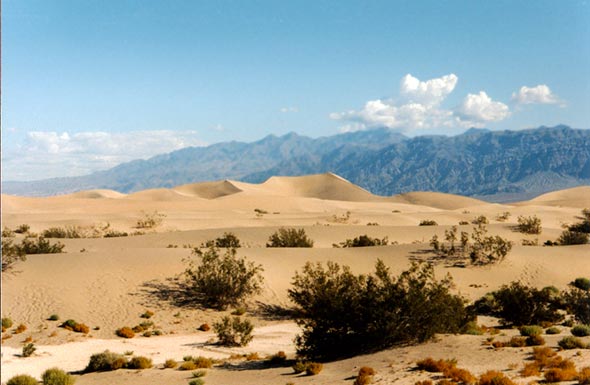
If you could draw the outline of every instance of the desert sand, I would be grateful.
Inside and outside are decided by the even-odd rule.
[[[531,348],[507,348],[497,350],[482,344],[487,336],[441,335],[435,341],[417,346],[397,348],[326,364],[322,373],[313,377],[293,375],[290,367],[266,368],[259,362],[247,362],[229,356],[256,352],[262,357],[284,350],[290,358],[295,358],[294,338],[300,330],[293,320],[278,317],[261,310],[268,306],[291,307],[287,294],[292,276],[308,261],[333,261],[350,266],[355,273],[371,272],[379,257],[396,273],[405,270],[413,260],[430,258],[428,242],[435,233],[440,237],[452,226],[484,214],[490,221],[489,230],[516,243],[506,259],[495,266],[459,268],[437,263],[436,276],[452,275],[456,291],[471,301],[514,280],[538,287],[553,285],[563,290],[575,277],[590,276],[590,245],[550,247],[541,246],[547,240],[555,240],[567,223],[573,223],[583,208],[590,208],[590,186],[581,187],[545,194],[529,201],[510,204],[493,204],[471,198],[431,192],[414,192],[391,197],[379,197],[331,173],[301,177],[274,177],[259,185],[226,180],[124,194],[106,189],[45,198],[30,198],[2,195],[2,225],[12,229],[27,223],[35,233],[55,226],[105,226],[133,234],[137,221],[152,213],[162,214],[162,224],[139,235],[114,238],[59,239],[65,246],[65,254],[29,255],[26,261],[17,263],[12,271],[2,274],[2,315],[28,327],[19,335],[8,329],[2,344],[2,382],[15,374],[26,373],[38,377],[45,369],[56,366],[72,372],[83,370],[90,355],[107,349],[120,353],[129,351],[152,358],[156,368],[140,371],[131,370],[77,375],[77,384],[188,384],[192,373],[161,368],[166,359],[182,360],[185,355],[201,355],[225,361],[207,372],[206,384],[334,384],[351,383],[359,367],[367,365],[376,369],[375,383],[413,384],[419,380],[436,378],[431,374],[414,370],[416,360],[431,356],[435,358],[457,358],[459,365],[478,375],[489,369],[501,370],[521,384],[536,378],[522,378],[517,375]],[[211,324],[233,310],[221,312],[178,304],[176,293],[193,246],[222,235],[232,231],[243,243],[238,253],[264,266],[264,291],[249,302],[246,315],[256,326],[254,340],[244,348],[226,348],[215,345],[215,333],[196,330],[203,323]],[[269,236],[280,227],[301,227],[315,243],[312,249],[265,248]],[[117,328],[139,324],[146,309],[155,312],[151,320],[164,335],[122,339],[113,334]],[[395,244],[378,247],[334,249],[332,245],[363,234],[388,239]],[[535,215],[542,219],[543,231],[537,237],[513,231],[518,215]],[[85,323],[92,328],[88,336],[58,328],[59,322],[46,320],[51,314]],[[561,352],[579,365],[590,364],[590,350]],[[25,339],[33,340],[38,349],[30,358],[19,357]],[[554,347],[567,330],[561,335],[547,337],[547,345]],[[537,238],[539,246],[522,246],[520,242]],[[436,221],[439,226],[418,226],[426,218]],[[503,212],[511,213],[507,222],[494,219]],[[495,320],[480,317],[479,324],[494,325]],[[506,329],[506,338],[519,332]],[[461,225],[461,229],[470,230],[472,225]]]

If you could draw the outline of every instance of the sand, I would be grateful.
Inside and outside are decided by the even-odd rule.
[[[2,316],[27,326],[25,333],[13,334],[14,326],[2,344],[2,382],[16,373],[28,373],[37,377],[46,369],[55,365],[72,372],[84,369],[91,354],[108,349],[121,353],[128,351],[151,357],[157,366],[170,357],[180,361],[184,355],[193,354],[228,360],[231,355],[255,352],[264,357],[281,350],[294,357],[294,339],[300,329],[291,321],[262,312],[260,305],[291,307],[287,294],[292,276],[308,261],[333,261],[350,266],[355,273],[370,272],[379,257],[396,273],[403,271],[416,259],[429,259],[428,242],[435,233],[441,238],[450,227],[484,214],[490,220],[489,231],[515,241],[515,246],[504,262],[493,266],[460,268],[437,264],[437,276],[452,275],[457,291],[471,301],[515,279],[537,287],[552,285],[564,289],[575,277],[590,276],[590,245],[561,247],[521,246],[521,240],[556,240],[565,224],[574,222],[583,208],[590,208],[590,187],[582,187],[545,194],[530,201],[507,205],[495,204],[449,194],[417,192],[390,197],[378,197],[333,174],[298,177],[274,177],[259,185],[225,180],[124,194],[103,189],[47,198],[28,198],[2,195],[2,223],[10,229],[27,222],[35,233],[54,226],[106,226],[131,233],[141,230],[144,234],[118,238],[61,239],[67,253],[29,256],[25,262],[18,262],[12,272],[2,274]],[[344,383],[364,364],[377,368],[376,383],[412,384],[430,375],[412,369],[416,360],[427,356],[453,358],[477,374],[489,369],[503,370],[517,378],[517,368],[509,369],[526,358],[528,349],[491,349],[481,344],[487,336],[439,336],[439,340],[420,346],[397,348],[327,364],[319,377],[293,376],[290,368],[261,368],[262,363],[232,360],[209,371],[206,384],[311,383]],[[247,315],[255,325],[255,338],[246,348],[224,348],[215,344],[215,334],[196,330],[203,323],[211,324],[230,313],[179,305],[176,294],[193,247],[228,232],[236,233],[244,246],[238,253],[264,266],[264,291],[249,302]],[[145,371],[120,370],[116,372],[78,375],[77,384],[187,384],[191,373],[157,368]],[[269,235],[281,227],[302,227],[315,243],[312,249],[265,249]],[[123,340],[113,333],[119,327],[137,325],[146,309],[156,313],[150,320],[164,335]],[[333,244],[364,234],[389,240],[394,245],[350,249],[332,248]],[[542,220],[543,232],[537,236],[524,235],[513,230],[518,216],[536,215]],[[58,327],[60,322],[46,320],[54,312],[64,319],[74,319],[91,327],[89,335],[70,332]],[[162,223],[154,229],[136,229],[137,221],[153,213],[161,214]],[[27,337],[34,341],[38,351],[30,358],[17,357]],[[590,351],[583,351],[573,360],[590,363]],[[504,211],[512,214],[505,223],[494,219]],[[439,226],[417,226],[424,219],[435,220]],[[556,346],[558,336],[548,338],[548,346]],[[461,225],[459,229],[468,231],[472,225]],[[518,382],[527,383],[532,379],[516,378]]]

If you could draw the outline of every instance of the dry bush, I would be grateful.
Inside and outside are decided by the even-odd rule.
[[[538,336],[542,334],[543,330],[540,326],[536,325],[526,325],[528,326],[523,326],[519,328],[520,335],[523,336],[527,337],[534,336]]]
[[[45,371],[42,375],[42,379],[43,385],[75,385],[75,378],[64,371],[58,368],[50,368]]]
[[[557,327],[550,327],[546,329],[545,333],[549,335],[551,335],[560,334],[562,330]]]
[[[116,330],[116,335],[123,338],[132,338],[135,336],[135,332],[130,328],[126,326]]]
[[[9,271],[14,265],[18,261],[26,261],[26,254],[24,250],[18,245],[14,244],[12,239],[2,237],[1,241],[2,259],[2,265],[1,270],[2,272]]]
[[[365,247],[376,246],[386,246],[389,242],[387,237],[382,238],[384,239],[374,238],[367,235],[362,235],[352,239],[348,239],[345,241],[338,244],[333,244],[333,247],[340,248]]]
[[[540,368],[538,363],[536,362],[532,362],[530,363],[526,363],[523,368],[520,372],[521,377],[539,376],[540,374]]]
[[[314,242],[307,236],[303,228],[299,229],[291,228],[280,228],[270,236],[266,246],[270,248],[274,247],[297,248],[309,248],[313,247]]]
[[[500,214],[499,214],[495,217],[496,221],[503,222],[504,222],[510,218],[511,214],[510,212],[504,212]]]
[[[550,362],[557,354],[554,350],[548,347],[534,347],[533,349],[532,356],[533,360],[539,365],[540,369],[548,366]]]
[[[575,245],[584,244],[588,243],[589,237],[588,233],[565,230],[560,236],[557,241],[561,245]]]
[[[416,381],[414,385],[433,385],[432,381],[430,380],[424,380],[420,381]]]
[[[149,358],[141,356],[136,356],[131,359],[127,365],[127,368],[132,369],[147,369],[152,367],[152,360]]]
[[[476,377],[467,370],[465,369],[454,367],[447,367],[443,372],[443,376],[449,378],[453,381],[457,383],[468,384],[474,384],[476,381]]]
[[[535,335],[527,337],[525,342],[526,344],[526,346],[540,346],[545,344],[545,341],[543,337],[539,335]]]
[[[225,346],[246,346],[252,339],[253,324],[247,319],[242,320],[240,317],[233,317],[225,316],[218,322],[213,325],[215,331],[219,340],[219,344]]]
[[[193,370],[197,369],[198,368],[194,361],[185,361],[180,365],[178,370],[184,371]]]
[[[30,229],[30,226],[27,224],[20,224],[14,231],[15,233],[22,234],[28,233]]]
[[[353,384],[354,385],[366,385],[371,383],[374,375],[375,375],[375,370],[370,367],[364,366],[359,369],[359,370],[358,374]]]
[[[295,374],[299,374],[306,371],[307,365],[307,364],[301,361],[297,361],[292,367],[293,370]]]
[[[164,364],[164,368],[175,368],[178,364],[176,360],[172,359],[167,359]]]
[[[575,369],[571,369],[551,368],[544,372],[544,377],[547,382],[552,383],[568,381],[574,381],[577,377],[577,372]]]
[[[90,358],[89,362],[84,372],[93,372],[110,371],[120,369],[126,367],[127,363],[127,359],[123,355],[111,352],[107,350],[105,352],[93,354]]]
[[[480,215],[472,220],[472,224],[477,225],[484,225],[489,224],[489,221],[486,216],[482,215]]]
[[[7,329],[11,328],[13,326],[13,322],[11,318],[5,317],[1,319],[1,324],[2,328]]]
[[[27,330],[27,326],[23,324],[19,324],[15,330],[14,329],[14,334],[18,334],[22,333]]]
[[[416,365],[419,370],[423,370],[429,372],[443,372],[451,368],[456,367],[456,360],[442,360],[444,359],[435,360],[430,357],[424,359],[417,362]]]
[[[542,230],[541,223],[541,219],[534,215],[527,217],[523,216],[519,216],[517,220],[518,224],[516,227],[519,232],[527,234],[541,234]]]
[[[41,232],[41,235],[46,238],[80,238],[84,237],[83,229],[77,226],[68,226],[64,227],[53,227],[46,229]]]
[[[207,369],[212,367],[213,363],[213,361],[209,358],[208,358],[200,356],[199,357],[193,358],[192,361],[195,365],[197,369]]]
[[[578,373],[578,385],[590,385],[590,367],[583,367]]]
[[[138,219],[135,227],[139,229],[151,229],[159,226],[167,215],[159,213],[156,210],[152,213],[147,213],[142,211],[142,218]]]
[[[421,221],[420,220],[419,226],[436,226],[439,224],[436,221],[428,219],[426,219]]]
[[[319,374],[323,369],[323,364],[321,363],[313,362],[309,362],[306,367],[306,374],[309,376],[311,376]]]
[[[246,355],[246,357],[245,357],[247,361],[257,361],[261,359],[261,358],[257,352],[253,352]],[[279,353],[281,353],[280,351]],[[284,352],[283,353],[284,355]],[[274,358],[274,355],[273,356]]]
[[[564,349],[576,349],[578,348],[583,349],[587,347],[587,346],[582,340],[577,337],[569,336],[567,336],[557,342],[559,346]]]
[[[149,310],[147,310],[139,316],[142,318],[148,319],[151,318],[153,316],[154,316],[155,313]]]
[[[206,323],[204,323],[199,326],[198,330],[206,332],[210,330],[212,328]]]
[[[512,380],[507,377],[502,373],[498,371],[491,370],[482,374],[479,378],[478,385],[516,385]]]
[[[270,357],[268,361],[270,365],[275,366],[280,366],[285,365],[286,361],[287,361],[287,357],[284,351],[280,351]]]
[[[22,351],[22,357],[30,357],[36,350],[36,348],[34,344],[32,343],[28,343],[27,345],[23,346]]]

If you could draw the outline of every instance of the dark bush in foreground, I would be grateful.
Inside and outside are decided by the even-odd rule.
[[[75,385],[75,378],[64,371],[58,368],[52,368],[46,370],[42,375],[42,379],[43,385]]]
[[[247,262],[246,258],[239,258],[235,248],[226,249],[224,255],[220,255],[220,248],[211,247],[204,252],[199,249],[194,249],[194,254],[202,260],[197,268],[191,261],[185,273],[189,281],[190,289],[195,300],[206,306],[219,309],[224,309],[231,305],[237,305],[248,297],[260,292],[263,279],[261,274],[263,270],[261,265],[257,265],[251,262]]]
[[[480,310],[488,308],[488,312],[482,312],[479,314],[487,314],[497,316],[501,318],[504,324],[511,324],[516,326],[541,324],[545,322],[554,323],[561,321],[564,317],[558,311],[561,306],[560,296],[548,288],[540,290],[533,287],[526,286],[518,282],[513,282],[509,285],[505,285],[495,292],[491,293],[491,298],[485,297],[475,303],[475,308]],[[485,306],[484,302],[490,304]]]
[[[63,252],[65,245],[59,242],[52,244],[49,241],[42,237],[37,238],[25,238],[17,247],[25,254],[48,254],[59,253]]]
[[[222,237],[220,237],[216,238],[215,242],[215,246],[219,248],[240,248],[241,246],[239,238],[234,234],[230,232],[228,233],[224,233]]]
[[[584,244],[588,243],[589,238],[589,234],[587,233],[568,230],[564,230],[558,239],[558,243],[561,245],[575,245]]]
[[[253,325],[249,320],[245,319],[243,320],[239,317],[233,317],[225,316],[221,321],[214,324],[213,327],[219,339],[219,344],[226,346],[246,346],[251,341],[253,337],[251,334],[253,330]]]
[[[14,376],[7,381],[6,385],[37,385],[38,381],[33,377],[29,375],[23,374],[19,375]]]
[[[585,290],[588,291],[590,290],[590,278],[580,277],[574,280],[571,284],[573,286],[581,290]]]
[[[590,291],[578,289],[579,288],[573,288],[564,294],[564,299],[565,305],[569,313],[573,314],[576,320],[580,323],[590,325]]]
[[[15,244],[14,243],[13,239],[3,237],[1,240],[2,264],[1,271],[4,272],[10,270],[14,265],[18,261],[26,261],[26,254],[19,245]]]
[[[582,337],[589,336],[590,334],[590,325],[575,325],[571,330],[571,334],[578,337]]]
[[[296,273],[289,296],[297,306],[300,314],[298,322],[303,328],[303,333],[296,340],[298,354],[312,359],[327,360],[352,356],[360,353],[385,349],[395,345],[420,343],[431,339],[435,333],[459,332],[470,319],[462,298],[449,292],[453,282],[448,277],[440,281],[435,280],[433,266],[415,264],[397,277],[393,277],[382,261],[378,261],[374,275],[354,275],[347,266],[341,267],[336,263],[330,262],[326,265],[306,263],[301,273]]]
[[[266,247],[280,247],[303,248],[309,248],[313,247],[314,242],[309,238],[307,236],[304,229],[286,228],[280,228],[277,232],[273,233],[270,237]]]

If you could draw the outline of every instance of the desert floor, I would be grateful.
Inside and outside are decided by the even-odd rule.
[[[23,333],[14,334],[14,327],[2,335],[2,381],[23,372],[38,377],[45,369],[56,366],[72,372],[83,370],[91,354],[107,350],[149,356],[156,368],[139,371],[132,370],[76,375],[78,384],[188,384],[193,374],[161,366],[169,358],[181,361],[185,355],[202,355],[220,360],[204,379],[207,384],[351,384],[359,367],[367,365],[378,371],[373,383],[413,384],[420,379],[437,379],[436,375],[415,370],[415,361],[426,357],[458,359],[458,365],[477,374],[496,368],[523,385],[539,378],[522,378],[517,375],[532,348],[492,348],[484,343],[488,335],[439,335],[436,340],[423,345],[398,348],[326,364],[318,377],[294,375],[290,367],[268,368],[260,361],[246,361],[235,356],[255,352],[264,357],[282,351],[295,358],[294,338],[300,329],[294,322],[266,309],[291,307],[287,294],[292,276],[308,261],[334,261],[351,267],[357,273],[371,272],[378,257],[395,273],[405,270],[413,260],[431,260],[429,241],[435,233],[441,238],[450,227],[484,214],[490,221],[489,232],[512,240],[516,244],[506,259],[497,265],[482,267],[459,267],[436,263],[436,276],[452,275],[458,292],[471,301],[514,280],[538,287],[553,285],[563,290],[575,277],[590,277],[590,245],[550,247],[541,246],[547,240],[557,240],[564,224],[573,223],[583,208],[590,208],[590,187],[580,187],[546,194],[526,202],[499,205],[453,195],[422,192],[380,198],[332,174],[301,177],[275,177],[260,185],[228,181],[193,184],[170,189],[149,190],[127,195],[112,191],[100,190],[46,198],[2,197],[2,225],[12,229],[27,223],[35,233],[54,226],[102,226],[108,223],[112,229],[134,233],[136,222],[148,213],[162,213],[162,223],[144,234],[115,238],[59,239],[66,246],[63,254],[31,255],[2,276],[2,315],[28,327]],[[178,295],[192,247],[226,232],[233,232],[243,242],[238,254],[264,266],[264,291],[249,302],[246,316],[256,324],[254,340],[244,348],[226,348],[215,345],[215,333],[196,330],[203,323],[211,324],[233,310],[219,312],[179,303]],[[265,248],[269,236],[280,227],[302,227],[315,243],[312,249]],[[163,335],[122,339],[113,334],[117,328],[139,324],[146,309],[155,313],[151,320]],[[332,248],[333,244],[364,234],[381,238],[386,236],[393,245],[361,248]],[[542,219],[543,231],[539,236],[525,235],[513,230],[518,215],[535,215]],[[74,319],[91,327],[88,336],[58,328],[60,322],[46,320],[52,314],[58,314],[61,320]],[[560,352],[582,366],[590,366],[590,349]],[[38,348],[31,358],[20,357],[24,340],[32,340]],[[548,346],[555,347],[559,339],[570,333],[564,328],[562,335],[546,336]],[[424,219],[434,219],[439,226],[417,226]],[[522,240],[538,238],[538,246],[522,246]],[[519,331],[507,329],[497,339],[507,339]],[[492,327],[497,320],[480,317],[479,323]],[[508,221],[497,221],[496,216],[509,211]],[[459,226],[461,230],[471,231],[472,224]]]

